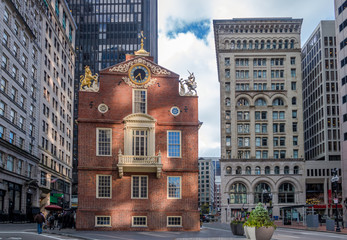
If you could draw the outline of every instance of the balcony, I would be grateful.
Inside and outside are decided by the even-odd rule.
[[[118,157],[118,163],[117,165],[119,173],[119,177],[122,178],[125,171],[126,172],[142,172],[146,173],[151,172],[156,172],[157,179],[158,178],[160,178],[162,169],[161,156],[160,150],[157,156],[145,156],[123,155],[121,151],[122,150],[119,150]]]

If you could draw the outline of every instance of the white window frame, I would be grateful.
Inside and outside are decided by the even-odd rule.
[[[132,98],[132,113],[142,113],[140,112],[136,112],[135,109],[135,92],[140,91],[144,91],[146,96],[145,101],[145,110],[144,114],[147,114],[147,103],[148,99],[146,98],[148,98],[147,89],[133,89]]]
[[[182,134],[181,130],[171,130],[167,131],[167,158],[182,158]],[[179,139],[180,143],[179,148],[179,156],[170,156],[169,153],[169,133],[172,132],[179,132]]]
[[[131,178],[131,199],[148,199],[148,176],[146,175],[132,175]],[[133,194],[133,177],[139,177],[139,197],[134,197]],[[141,197],[141,177],[146,177],[146,197]]]
[[[182,199],[182,176],[167,176],[167,199]],[[169,194],[169,178],[171,177],[178,177],[180,180],[180,184],[179,188],[180,190],[179,197],[170,197]]]
[[[112,199],[112,175],[98,174],[96,174],[96,198],[101,199]],[[100,197],[99,194],[99,177],[101,177],[102,176],[109,176],[110,178],[110,197]]]
[[[167,216],[167,227],[182,227],[182,216]],[[180,225],[169,225],[169,218],[179,218],[180,220]]]
[[[95,215],[95,227],[111,227],[112,225],[111,218],[112,220],[111,216],[103,215]],[[102,217],[105,218],[109,218],[109,220],[110,224],[104,224],[106,225],[96,223],[98,222],[97,219]]]
[[[147,216],[132,216],[132,227],[148,227],[147,222]],[[134,219],[137,218],[144,218],[145,220],[145,225],[135,225],[134,223]]]
[[[112,128],[96,128],[96,156],[112,156]],[[108,155],[103,155],[99,153],[99,130],[109,130],[110,132],[110,154]]]

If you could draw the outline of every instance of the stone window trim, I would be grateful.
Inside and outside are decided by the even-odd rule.
[[[112,128],[96,128],[96,156],[112,156]],[[107,154],[101,154],[100,152],[101,150],[99,148],[99,134],[100,130],[105,130],[110,131],[110,147],[109,152],[111,153]]]
[[[167,158],[182,158],[182,135],[181,130],[168,130],[167,133]],[[178,146],[176,145],[178,144],[170,143],[169,138],[169,134],[170,132],[174,133],[176,133],[174,132],[179,133],[179,156],[171,156],[169,152],[169,146],[176,146],[174,145]]]
[[[95,215],[95,227],[111,227],[111,216],[99,215]],[[106,221],[104,220],[108,220],[109,224],[105,223],[104,225],[101,221]],[[100,224],[99,222],[100,220]]]
[[[132,175],[131,178],[131,199],[148,199],[148,176],[146,175]],[[133,189],[134,191],[133,181],[134,177],[139,177],[139,187],[138,185],[139,196],[137,197],[132,196],[134,195]],[[141,190],[142,186],[141,184],[141,180],[144,176],[146,179],[146,196],[144,197],[141,196]]]
[[[182,227],[182,216],[167,216],[167,227]]]
[[[182,199],[182,176],[167,176],[167,199]],[[178,177],[179,179],[179,185],[178,187],[179,191],[179,195],[178,197],[172,196],[170,198],[170,188],[169,181],[170,183],[169,179],[174,177]],[[175,187],[170,187],[173,188]],[[175,188],[177,188],[176,186]]]
[[[96,198],[99,199],[112,199],[112,175],[106,175],[100,174],[96,174]],[[109,179],[110,184],[109,186],[110,196],[108,197],[99,196],[99,178],[101,177],[110,177],[110,181]]]
[[[132,216],[132,223],[131,227],[148,227],[147,224],[147,216]],[[144,224],[140,224],[142,223],[144,222]]]

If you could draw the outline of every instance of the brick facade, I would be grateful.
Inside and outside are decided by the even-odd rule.
[[[99,92],[79,91],[79,117],[78,122],[79,130],[78,151],[79,159],[78,174],[79,182],[77,228],[81,230],[103,230],[180,231],[199,231],[198,192],[198,131],[199,127],[198,114],[198,98],[194,96],[179,96],[179,76],[155,64],[150,57],[143,57],[128,55],[126,61],[101,71],[99,78]],[[135,63],[140,62],[150,67],[152,85],[147,87],[147,114],[143,114],[155,119],[154,128],[155,139],[154,150],[156,156],[161,155],[162,168],[158,178],[157,174],[145,167],[125,171],[121,177],[118,165],[120,152],[125,153],[125,117],[133,115],[133,85],[127,83],[123,78],[128,78],[128,69]],[[111,156],[97,156],[96,152],[97,144],[97,128],[112,128]],[[181,130],[181,158],[167,158],[167,134],[167,130]],[[148,199],[131,199],[132,190],[131,179],[133,175],[148,176]],[[97,174],[112,175],[112,197],[108,199],[96,198],[97,184],[96,178]],[[181,176],[181,199],[168,199],[167,194],[168,176]],[[147,227],[132,227],[132,216],[147,216]],[[111,216],[110,226],[104,227],[95,227],[96,223],[95,216]],[[167,227],[167,216],[181,216],[181,227]],[[98,111],[99,104],[106,104],[110,110],[103,114]],[[171,114],[170,110],[174,105],[182,111],[176,117]],[[160,68],[162,72],[157,72]]]

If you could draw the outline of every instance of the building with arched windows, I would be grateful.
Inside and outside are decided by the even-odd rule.
[[[282,18],[251,18],[249,19],[214,20],[214,28],[221,101],[221,168],[222,222],[228,222],[232,217],[236,217],[244,210],[251,210],[259,202],[266,203],[271,209],[273,216],[280,216],[280,208],[305,203],[305,198],[303,128],[301,74],[301,52],[300,35],[302,19]]]

